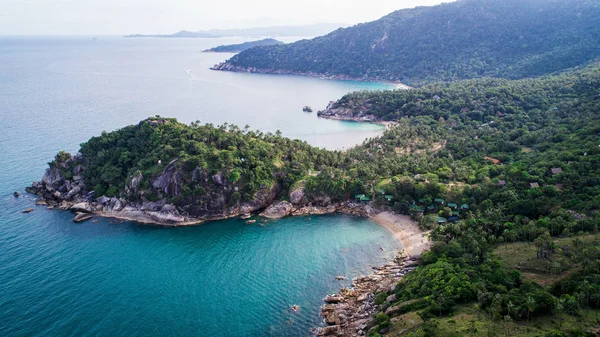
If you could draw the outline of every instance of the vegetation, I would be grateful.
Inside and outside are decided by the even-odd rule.
[[[339,161],[340,153],[317,149],[302,142],[281,137],[279,131],[275,134],[252,131],[248,128],[240,129],[236,126],[224,124],[218,127],[193,123],[189,126],[167,118],[155,117],[110,133],[104,132],[101,136],[92,138],[81,146],[80,152],[84,159],[86,168],[84,175],[86,186],[94,190],[96,196],[122,196],[132,200],[140,199],[150,201],[166,199],[190,213],[197,215],[211,210],[220,211],[225,207],[262,198],[273,198],[269,196],[286,190],[310,171],[323,166],[330,167]]]
[[[483,79],[433,85],[407,91],[352,93],[335,104],[353,109],[365,108],[382,119],[395,121],[397,125],[382,135],[344,153],[313,148],[306,143],[227,125],[217,127],[192,123],[189,127],[172,119],[152,118],[111,133],[104,133],[83,144],[80,151],[86,163],[85,183],[95,188],[96,196],[106,194],[153,200],[165,198],[184,210],[213,209],[256,199],[260,193],[275,193],[275,200],[288,198],[290,190],[304,185],[307,200],[316,204],[353,199],[357,194],[415,217],[423,227],[431,230],[434,247],[421,257],[422,265],[406,276],[395,290],[397,302],[385,303],[388,294],[376,295],[384,311],[376,316],[377,328],[399,333],[399,325],[406,326],[408,336],[502,335],[584,336],[599,323],[594,313],[600,308],[600,240],[598,233],[600,214],[600,64],[565,74],[517,81]],[[166,175],[173,184],[166,188],[155,182]],[[65,153],[59,153],[52,166],[70,157]],[[213,200],[226,200],[215,206]],[[398,317],[411,318],[400,323]]]
[[[237,53],[254,47],[261,46],[280,45],[284,43],[272,38],[267,38],[261,40],[242,43],[240,44],[227,45],[223,45],[212,48],[204,51],[207,52],[220,52]]]
[[[391,335],[408,332],[398,317],[416,313],[422,321],[411,325],[408,336],[515,335],[581,336],[593,333],[590,327],[598,326],[597,314],[587,312],[600,309],[600,239],[597,235],[600,222],[599,204],[600,116],[600,67],[593,67],[562,75],[516,81],[484,79],[433,85],[407,91],[352,93],[343,98],[335,105],[360,111],[366,110],[382,119],[396,121],[398,125],[379,137],[347,152],[349,175],[361,181],[378,203],[393,206],[397,211],[414,215],[423,227],[432,230],[433,248],[421,257],[422,266],[406,276],[395,290],[397,301],[383,305],[382,310],[391,309]],[[462,321],[462,328],[453,329],[452,322]],[[391,202],[381,196],[392,195]],[[465,317],[475,323],[464,322]]]
[[[584,64],[600,56],[600,46],[598,42],[600,31],[600,7],[595,0],[463,0],[431,7],[421,7],[396,11],[378,20],[335,31],[327,35],[310,40],[304,40],[290,44],[255,48],[232,57],[227,63],[234,66],[259,68],[266,71],[309,73],[397,81],[413,85],[436,80],[446,81],[490,76],[514,79],[542,75]]]

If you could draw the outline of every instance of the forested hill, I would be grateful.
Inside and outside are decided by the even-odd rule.
[[[597,332],[600,303],[600,151],[600,69],[596,66],[562,75],[520,80],[478,79],[408,90],[380,93],[366,92],[347,95],[337,104],[342,107],[363,106],[361,110],[399,123],[379,138],[373,139],[347,153],[351,163],[347,171],[357,177],[379,202],[387,203],[381,191],[390,196],[395,208],[419,218],[420,225],[430,229],[435,244],[430,251],[421,256],[422,265],[402,279],[394,290],[377,293],[378,312],[368,336],[595,336]]]
[[[396,11],[378,20],[335,31],[327,35],[310,40],[303,40],[292,44],[257,48],[238,54],[219,67],[223,70],[249,70],[259,72],[311,74],[396,81],[416,85],[425,81],[466,79],[486,76],[516,79],[541,75],[581,65],[600,56],[600,2],[593,0],[463,0],[431,7],[421,7]]]
[[[58,154],[35,191],[63,202],[78,194],[100,209],[151,209],[165,217],[192,216],[212,219],[262,209],[274,203],[311,207],[319,205],[324,207],[354,199],[415,217],[434,241],[432,249],[420,257],[420,265],[392,290],[387,286],[375,296],[378,313],[364,335],[376,337],[382,330],[386,336],[593,336],[597,331],[600,302],[600,82],[600,65],[573,72],[524,80],[476,79],[403,91],[358,93],[346,96],[338,104],[344,106],[362,105],[366,112],[397,122],[381,136],[345,152],[321,150],[277,134],[265,134],[229,125],[185,125],[171,119],[157,117],[93,138],[81,145],[80,155]]]
[[[247,50],[254,47],[262,46],[280,45],[284,43],[272,38],[266,38],[261,40],[241,43],[242,44],[223,45],[208,49],[203,52],[221,52],[236,53]]]

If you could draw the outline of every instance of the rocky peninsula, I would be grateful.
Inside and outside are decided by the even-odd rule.
[[[322,118],[338,120],[342,120],[360,122],[367,122],[376,123],[381,122],[380,118],[371,113],[368,105],[364,105],[353,107],[341,106],[335,101],[330,101],[326,108],[317,112],[317,115]]]
[[[182,226],[198,224],[207,221],[239,217],[246,219],[255,214],[268,219],[278,219],[283,217],[340,213],[371,218],[389,230],[403,245],[405,251],[390,264],[377,268],[373,275],[355,278],[351,289],[342,289],[339,294],[328,296],[322,314],[328,326],[314,331],[320,335],[356,336],[367,333],[373,326],[373,314],[381,303],[376,298],[384,289],[387,293],[404,274],[413,268],[418,257],[429,245],[428,239],[410,217],[392,213],[390,203],[362,198],[349,199],[349,191],[340,190],[338,186],[348,186],[345,180],[351,178],[334,169],[336,156],[344,155],[311,147],[305,143],[270,134],[264,135],[230,126],[230,128],[182,124],[173,119],[155,117],[110,133],[105,133],[82,144],[79,152],[74,155],[60,151],[49,165],[40,181],[35,181],[26,191],[39,196],[36,205],[52,209],[69,210],[73,212],[75,222],[85,221],[96,215],[162,226]]]

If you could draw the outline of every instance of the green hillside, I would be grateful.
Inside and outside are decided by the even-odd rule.
[[[461,0],[432,7],[421,7],[396,11],[378,20],[335,31],[327,35],[310,40],[303,40],[291,44],[257,48],[236,55],[221,66],[222,70],[249,70],[259,72],[310,74],[379,80],[399,81],[413,85],[428,81],[441,80],[447,81],[488,76],[514,79],[542,75],[584,64],[600,56],[600,4],[595,0]]]

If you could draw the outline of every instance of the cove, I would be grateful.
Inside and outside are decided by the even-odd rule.
[[[38,335],[183,336],[307,336],[310,328],[321,325],[319,310],[323,297],[349,285],[351,278],[369,272],[369,266],[381,264],[401,247],[384,228],[367,219],[339,215],[287,218],[249,226],[239,219],[212,222],[192,227],[162,228],[98,218],[94,221],[73,225],[69,212],[49,211],[39,208],[32,213],[15,215],[1,228],[0,276],[2,324],[0,330],[3,335]],[[289,309],[295,303],[302,309],[296,313]],[[347,276],[345,281],[334,280],[337,275]],[[18,207],[27,200],[15,201]]]
[[[111,131],[155,114],[179,118],[182,122],[231,123],[271,132],[281,129],[284,136],[303,139],[314,145],[332,148],[348,147],[380,133],[381,126],[324,120],[300,110],[307,104],[316,109],[352,90],[381,89],[381,84],[329,81],[299,77],[233,74],[207,70],[226,55],[199,53],[211,45],[237,42],[217,39],[172,40],[166,39],[137,40],[112,38],[4,38],[0,39],[0,133],[0,241],[0,336],[307,336],[310,328],[320,325],[319,308],[324,296],[350,284],[351,277],[370,272],[370,266],[380,265],[401,246],[385,229],[367,219],[338,215],[281,219],[259,226],[235,219],[182,228],[159,228],[100,218],[74,225],[71,212],[51,211],[33,205],[35,201],[23,189],[42,176],[47,164],[60,149],[75,152],[81,143],[105,130]],[[290,305],[301,305],[299,313],[291,312]],[[20,213],[28,207],[36,208],[31,214]],[[335,281],[337,275],[347,276],[345,281]],[[11,195],[17,190],[22,194],[18,199]]]

